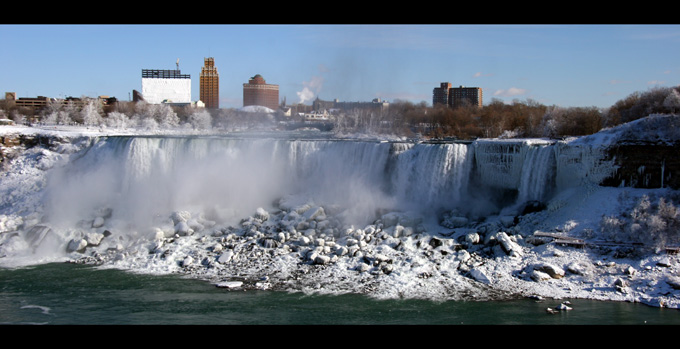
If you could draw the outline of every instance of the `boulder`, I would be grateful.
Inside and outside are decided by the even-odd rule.
[[[189,256],[187,256],[183,259],[182,264],[183,265],[181,266],[186,267],[190,265],[193,264],[194,260],[193,257]]]
[[[477,269],[474,269],[470,270],[470,276],[475,280],[482,283],[489,284],[491,283],[489,278],[481,271]]]
[[[590,272],[590,268],[588,264],[581,262],[576,261],[571,263],[567,266],[567,271],[568,271],[573,274],[580,275],[586,275]]]
[[[191,218],[191,214],[187,211],[177,211],[172,213],[171,218],[173,222],[174,226],[181,222],[185,222],[189,220]]]
[[[176,234],[180,236],[185,236],[192,235],[194,231],[189,225],[186,221],[180,221],[175,225],[174,229]]]
[[[381,216],[381,220],[383,224],[383,227],[386,228],[394,226],[399,223],[400,218],[400,214],[396,212],[391,212]]]
[[[529,277],[533,280],[537,282],[542,281],[549,280],[552,278],[547,273],[536,270],[533,270],[529,275]]]
[[[568,311],[573,309],[573,308],[567,305],[567,304],[563,302],[554,309],[556,309],[562,311]]]
[[[506,228],[513,227],[511,226],[515,225],[515,217],[513,216],[500,216],[499,219],[500,222],[502,226],[503,226]]]
[[[233,258],[234,254],[235,253],[231,250],[228,250],[220,255],[217,260],[220,263],[225,264],[223,263],[228,263]]]
[[[86,240],[84,239],[71,239],[67,245],[67,252],[84,252],[84,251],[88,244]]]
[[[536,271],[544,273],[548,275],[552,278],[557,279],[564,277],[565,273],[563,269],[557,266],[547,263],[540,263],[533,266],[533,270]]]
[[[228,289],[238,288],[242,286],[243,284],[243,282],[239,281],[224,281],[226,282],[221,282],[215,285],[220,288],[230,288]]]
[[[468,218],[460,216],[445,215],[439,224],[447,228],[453,229],[462,227],[466,226],[469,222]]]
[[[317,254],[314,259],[313,261],[315,264],[319,264],[324,265],[322,264],[327,264],[331,261],[331,257],[325,255],[321,255]]]
[[[666,267],[670,267],[671,265],[671,263],[670,258],[664,256],[664,257],[659,260],[656,264],[659,266]]]
[[[323,207],[317,206],[318,207],[313,207],[309,209],[304,212],[303,216],[306,221],[315,220],[325,220],[326,218],[325,213]]]
[[[522,248],[514,241],[504,232],[498,232],[495,236],[495,240],[499,243],[503,250],[506,254],[512,257],[521,257],[523,254]]]
[[[667,284],[671,287],[676,290],[680,290],[680,278],[674,276],[670,276],[672,277],[669,277],[665,280]]]
[[[470,246],[471,245],[479,244],[480,242],[480,237],[478,233],[474,232],[470,233],[469,233],[464,236],[464,243]]]
[[[268,220],[270,216],[268,212],[262,208],[260,207],[261,208],[257,208],[254,218],[264,222],[264,221]]]
[[[98,246],[104,238],[104,234],[100,233],[92,232],[86,234],[85,237],[86,243],[87,241],[87,246]]]
[[[93,228],[99,228],[103,226],[105,222],[104,218],[102,217],[96,217],[93,222],[92,225]]]

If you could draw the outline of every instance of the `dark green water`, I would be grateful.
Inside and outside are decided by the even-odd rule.
[[[349,325],[428,324],[508,325],[515,324],[548,325],[641,325],[645,324],[660,325],[680,324],[680,311],[672,309],[659,309],[639,304],[580,300],[571,300],[573,310],[552,315],[546,313],[544,309],[560,304],[557,300],[534,301],[528,299],[498,302],[434,302],[419,300],[376,300],[358,295],[322,296],[307,296],[297,293],[262,291],[229,291],[204,282],[171,276],[155,276],[139,275],[116,270],[102,270],[83,265],[63,264],[48,264],[28,268],[14,269],[0,269],[0,324],[70,324],[82,325],[101,324],[190,324],[211,325],[334,324]]]

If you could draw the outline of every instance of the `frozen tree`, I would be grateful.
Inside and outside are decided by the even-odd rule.
[[[173,110],[171,106],[167,105],[159,105],[155,110],[155,118],[160,128],[174,128],[178,126],[180,121],[177,113]]]
[[[89,99],[82,108],[81,113],[82,119],[84,124],[88,126],[96,126],[102,124],[103,120],[99,110],[99,101],[94,99]]]
[[[158,129],[159,126],[157,121],[153,118],[146,117],[142,117],[138,124],[138,127],[145,130],[153,130]]]
[[[188,119],[189,122],[194,129],[206,130],[211,128],[212,124],[211,116],[209,112],[205,110],[200,110],[202,111],[197,111],[191,114]]]
[[[664,99],[663,104],[663,106],[667,108],[674,114],[676,110],[680,108],[680,93],[675,89],[671,89],[668,96]]]
[[[132,125],[131,120],[123,113],[117,112],[113,112],[109,113],[106,119],[106,124],[108,127],[120,129],[124,129]]]
[[[73,121],[68,111],[62,110],[63,111],[59,111],[57,116],[56,123],[60,125],[67,125],[72,123]]]
[[[58,122],[59,111],[54,111],[48,114],[43,117],[43,123],[47,125],[56,125]]]
[[[23,114],[16,112],[12,112],[10,118],[16,123],[14,124],[20,125],[25,123],[27,119]]]

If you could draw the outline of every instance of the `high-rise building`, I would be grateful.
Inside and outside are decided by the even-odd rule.
[[[274,84],[267,84],[263,77],[261,75],[257,74],[249,80],[248,84],[243,84],[243,106],[263,106],[273,110],[277,110],[279,106],[279,86]]]
[[[440,87],[434,88],[433,93],[433,103],[432,101],[433,106],[439,104],[447,105],[448,107],[449,95],[449,88],[450,90],[452,84],[447,82],[441,82]]]
[[[482,107],[482,89],[478,87],[467,87],[461,86],[457,88],[451,88],[449,96],[449,106],[454,107],[463,106],[467,104],[471,106]]]
[[[483,97],[482,89],[478,87],[466,87],[462,86],[453,88],[451,83],[443,82],[438,88],[434,88],[433,93],[433,105],[442,104],[451,107],[457,107],[467,105],[481,107],[483,102]]]
[[[142,69],[142,96],[147,103],[154,104],[166,103],[177,104],[191,104],[191,79],[189,74],[181,74],[180,70],[168,70]]]
[[[204,58],[204,65],[201,70],[200,79],[200,100],[204,103],[206,108],[212,108],[216,109],[219,108],[219,75],[217,69],[214,64],[214,60],[213,56],[208,58]]]

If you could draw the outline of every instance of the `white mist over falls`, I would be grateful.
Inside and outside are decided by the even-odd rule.
[[[497,214],[504,204],[522,204],[531,200],[543,201],[554,190],[557,167],[555,159],[556,146],[546,142],[535,144],[529,141],[456,143],[407,143],[379,141],[305,140],[211,137],[123,137],[95,138],[66,165],[53,173],[48,182],[46,213],[51,223],[71,226],[88,217],[82,214],[101,208],[111,209],[112,219],[140,229],[151,227],[157,217],[169,217],[174,211],[188,211],[225,224],[235,224],[261,207],[268,210],[279,200],[308,200],[332,212],[346,224],[367,225],[379,218],[381,212],[400,211],[435,217],[443,211],[455,210],[467,216]]]
[[[672,267],[657,270],[656,264],[670,257],[663,254],[650,254],[628,260],[615,259],[599,248],[576,248],[549,242],[551,235],[582,242],[600,239],[603,217],[623,224],[640,198],[676,197],[673,188],[640,189],[618,184],[603,186],[603,182],[617,172],[618,166],[605,150],[626,127],[578,139],[562,140],[526,139],[481,139],[469,142],[419,141],[338,138],[322,132],[237,133],[222,135],[127,135],[36,131],[51,141],[23,149],[4,165],[0,186],[0,266],[9,267],[64,261],[156,274],[180,274],[232,289],[266,289],[335,294],[353,292],[383,298],[473,299],[479,300],[532,295],[635,301],[677,308]],[[612,276],[631,272],[630,268],[638,270],[639,281],[628,275],[626,293]],[[650,179],[651,169],[640,166],[636,171]]]

